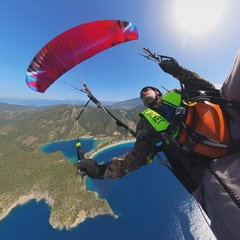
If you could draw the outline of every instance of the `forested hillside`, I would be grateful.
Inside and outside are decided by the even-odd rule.
[[[76,114],[80,113],[83,107],[81,106],[75,107],[76,113],[74,111],[73,107],[70,105],[58,105],[50,107],[36,107],[12,105],[1,103],[0,106],[0,132],[1,140],[0,144],[2,148],[7,145],[12,145],[24,151],[31,151],[46,143],[54,141],[71,139],[76,137]],[[126,137],[130,134],[123,128],[117,126],[113,120],[101,109],[95,107],[89,106],[83,112],[79,120],[79,135],[85,137],[90,136],[99,138],[108,137],[116,137],[121,138]],[[135,130],[138,119],[135,115],[144,107],[141,105],[128,110],[119,108],[110,108],[109,111],[121,121],[131,128]]]

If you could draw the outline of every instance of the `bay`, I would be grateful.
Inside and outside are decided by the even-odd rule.
[[[172,174],[155,159],[154,162],[120,179],[115,179],[93,180],[88,177],[86,182],[88,190],[97,192],[99,197],[107,200],[114,213],[118,215],[118,219],[108,216],[98,216],[92,219],[88,219],[72,230],[55,230],[49,225],[48,220],[50,212],[50,208],[46,205],[44,201],[37,202],[33,200],[27,204],[16,208],[4,219],[0,223],[0,240],[7,240],[73,240],[77,239],[92,240],[98,239],[102,240],[123,239],[133,240],[158,239],[184,239],[191,240],[200,237],[207,237],[202,239],[214,239],[214,238],[194,200],[178,182]],[[60,151],[72,161],[76,161],[76,155],[75,140],[58,142],[43,146],[42,150],[46,153]],[[93,158],[98,162],[106,162],[115,156],[121,155],[131,150],[133,142],[110,147],[98,154]],[[97,142],[93,139],[81,139],[84,152],[88,152],[96,146]],[[194,221],[191,219],[194,214]]]

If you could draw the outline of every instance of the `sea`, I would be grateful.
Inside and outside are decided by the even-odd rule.
[[[0,240],[114,240],[166,240],[171,239],[175,240],[215,239],[209,227],[209,221],[202,211],[200,207],[189,193],[184,189],[167,168],[159,164],[157,157],[153,162],[131,173],[120,179],[114,179],[94,180],[87,178],[86,184],[87,190],[97,192],[99,197],[107,200],[114,213],[118,215],[118,219],[108,215],[102,215],[86,220],[75,228],[71,230],[57,230],[52,228],[48,221],[50,213],[50,208],[43,200],[39,202],[33,200],[24,205],[17,207],[11,211],[9,215],[0,222]],[[51,143],[42,147],[41,150],[47,154],[58,151],[62,152],[64,156],[75,162],[76,158],[75,140],[70,140]],[[112,157],[122,155],[131,150],[134,142],[129,142],[110,147],[98,153],[93,159],[98,162],[108,162]],[[82,146],[85,153],[96,148],[99,141],[89,138],[81,140]]]

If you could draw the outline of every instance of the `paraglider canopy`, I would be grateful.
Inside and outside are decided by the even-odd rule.
[[[26,77],[26,84],[32,89],[38,92],[45,92],[52,83],[53,83],[66,72],[85,60],[106,49],[125,42],[138,39],[138,31],[136,26],[129,22],[117,20],[101,20],[83,24],[70,29],[62,33],[54,38],[43,47],[36,55],[31,62],[27,70]]]

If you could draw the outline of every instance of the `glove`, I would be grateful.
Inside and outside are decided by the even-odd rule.
[[[80,162],[76,162],[74,165],[80,172],[82,176],[89,176],[89,177],[94,179],[98,179],[102,180],[104,178],[103,175],[107,167],[107,164],[99,165],[94,161],[91,159],[86,159],[88,158],[81,160]]]
[[[170,74],[174,77],[175,77],[180,73],[181,69],[181,68],[178,63],[174,58],[169,58],[169,60],[162,60],[159,64],[159,65],[163,71]]]

